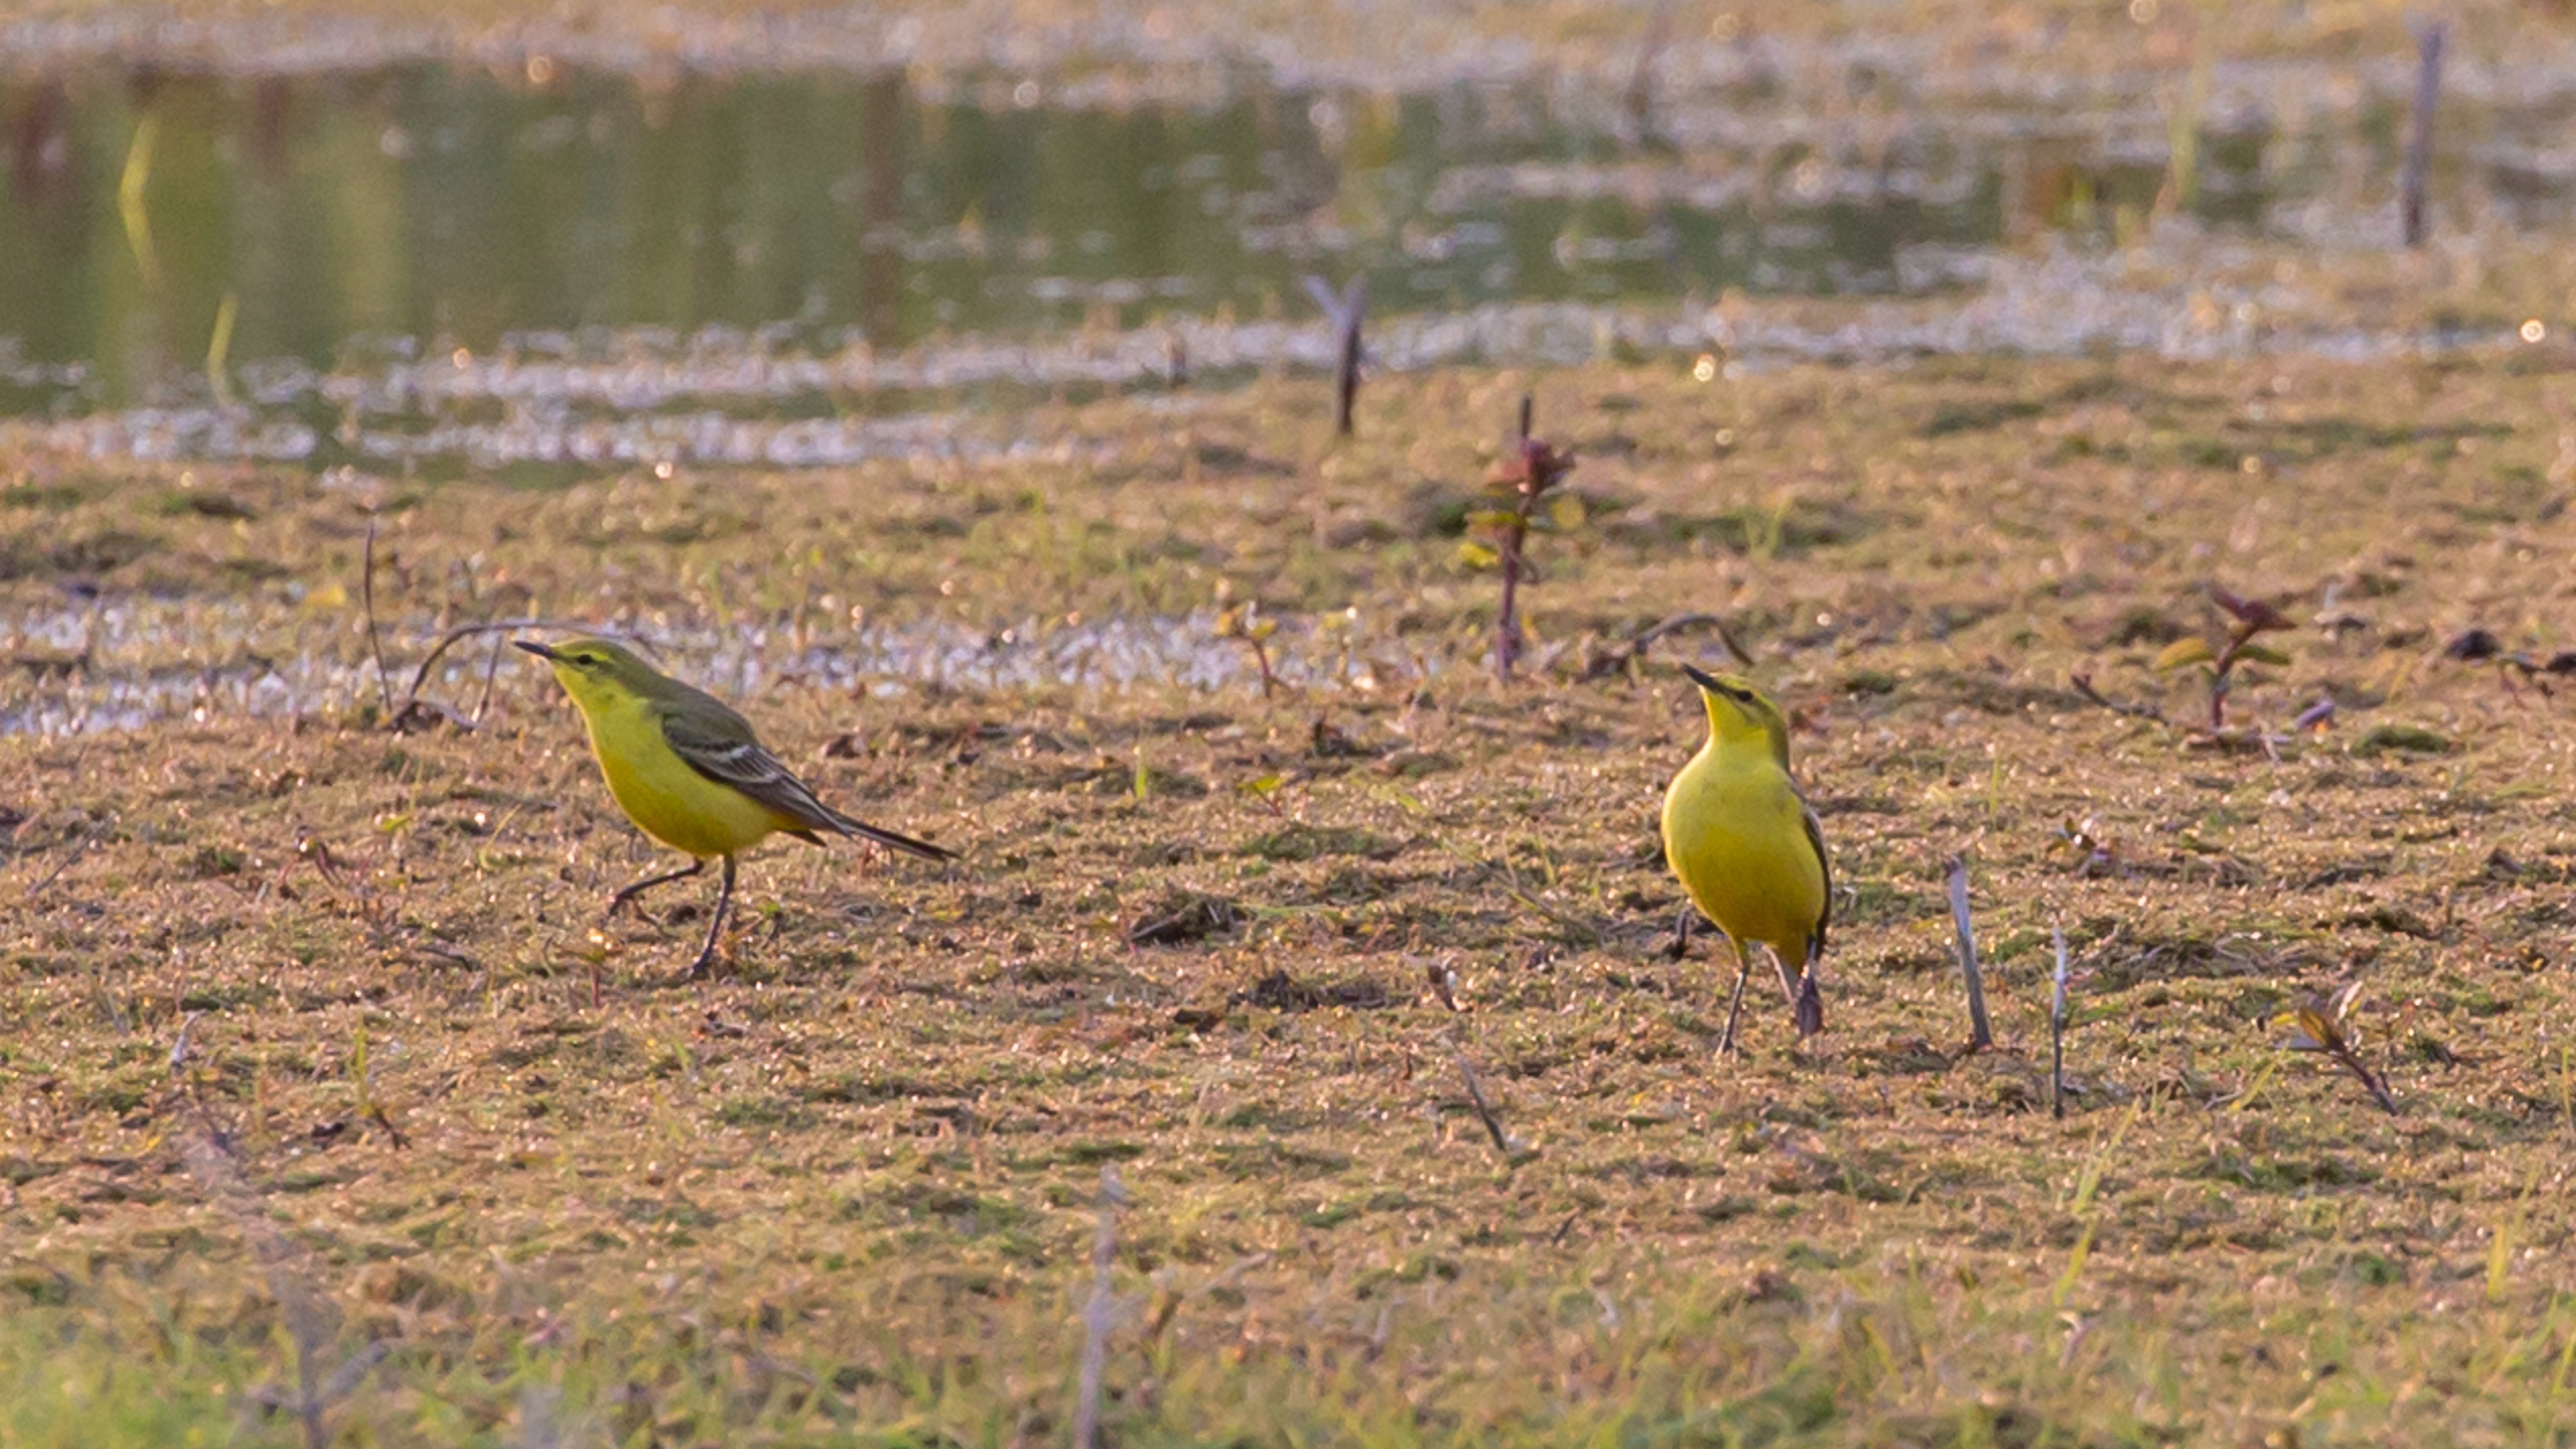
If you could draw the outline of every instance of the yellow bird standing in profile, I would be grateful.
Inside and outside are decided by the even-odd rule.
[[[613,797],[626,815],[652,838],[693,858],[689,867],[637,881],[616,892],[607,911],[611,915],[648,889],[702,873],[708,859],[722,859],[721,887],[704,944],[687,974],[691,981],[704,978],[715,956],[735,892],[737,854],[777,832],[820,845],[818,831],[865,839],[930,860],[953,860],[954,852],[843,815],[823,803],[761,744],[743,716],[709,694],[663,675],[617,643],[582,637],[556,646],[514,639],[515,646],[550,663],[556,678],[583,713],[592,750]]]
[[[1831,915],[1831,875],[1820,825],[1791,777],[1787,723],[1777,706],[1747,681],[1682,666],[1702,697],[1709,724],[1708,741],[1671,781],[1661,815],[1666,857],[1690,900],[1732,943],[1740,966],[1719,1051],[1731,1050],[1750,966],[1749,943],[1761,943],[1772,952],[1803,1039],[1822,1030],[1822,1008],[1817,973]]]

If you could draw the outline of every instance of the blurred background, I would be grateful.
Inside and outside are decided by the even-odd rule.
[[[828,464],[924,445],[924,419],[1007,404],[1332,362],[1333,332],[1302,281],[1366,279],[1374,364],[1562,362],[1667,352],[1726,363],[1959,352],[2374,353],[2551,327],[2567,307],[2556,245],[2576,197],[2570,21],[2547,5],[2487,5],[2435,16],[2374,4],[1822,5],[1783,15],[1723,2],[1523,6],[664,8],[640,18],[485,7],[435,15],[387,0],[356,10],[267,6],[180,19],[76,8],[0,25],[0,422],[15,440],[125,456],[252,459],[380,470],[585,469],[674,461]],[[2426,242],[2406,261],[2398,194],[2428,30],[2444,34]]]

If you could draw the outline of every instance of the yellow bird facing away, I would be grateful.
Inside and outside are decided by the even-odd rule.
[[[653,887],[700,874],[710,858],[722,860],[721,886],[704,945],[688,971],[688,980],[703,979],[713,961],[730,911],[738,854],[777,832],[820,845],[818,831],[865,839],[930,860],[953,860],[954,852],[846,816],[824,804],[761,744],[743,716],[703,691],[663,675],[626,649],[603,639],[580,638],[555,646],[515,639],[515,646],[549,662],[556,678],[582,712],[593,752],[613,797],[629,819],[658,842],[693,857],[689,867],[637,881],[614,893],[608,915]]]
[[[1749,945],[1760,942],[1773,955],[1803,1038],[1822,1031],[1822,1005],[1817,973],[1831,915],[1831,875],[1819,822],[1798,791],[1790,771],[1787,723],[1775,704],[1741,677],[1713,675],[1686,664],[1683,670],[1697,686],[1709,721],[1709,740],[1672,780],[1663,805],[1662,831],[1667,859],[1693,905],[1730,940],[1740,966],[1719,1051],[1731,1050],[1750,966]],[[1686,944],[1689,910],[1684,910],[1681,938]]]

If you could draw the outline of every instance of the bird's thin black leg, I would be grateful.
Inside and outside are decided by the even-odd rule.
[[[1823,1028],[1823,1014],[1818,969],[1820,953],[1811,945],[1807,961],[1800,979],[1800,988],[1794,999],[1797,1028],[1802,1039],[1819,1034]]]
[[[723,858],[720,890],[704,945],[688,972],[688,980],[695,981],[706,979],[714,959],[730,912],[735,883],[736,871],[735,858],[730,855]]]
[[[1693,904],[1685,900],[1680,908],[1675,927],[1674,938],[1668,950],[1669,958],[1677,962],[1686,958],[1691,931],[1691,922],[1697,912]]]
[[[1727,1019],[1718,1049],[1720,1056],[1733,1051],[1742,1003],[1750,972],[1750,961],[1743,942],[1735,939],[1734,945],[1739,965],[1739,972],[1732,991]]]
[[[687,867],[640,880],[622,888],[613,895],[606,912],[606,918],[613,918],[620,909],[645,892],[661,885],[696,876],[704,871],[705,861],[694,858]]]

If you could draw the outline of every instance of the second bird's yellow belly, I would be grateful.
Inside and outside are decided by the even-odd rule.
[[[593,748],[612,796],[636,825],[667,846],[701,859],[731,855],[760,841],[777,828],[775,813],[768,807],[695,771],[666,744],[659,720],[640,701],[630,706],[610,705],[586,719]]]
[[[1806,835],[1803,803],[1785,780],[1772,774],[1706,770],[1704,758],[1685,768],[1666,796],[1662,825],[1667,857],[1694,904],[1732,939],[1767,942],[1794,968],[1803,965],[1809,938],[1825,909],[1826,873]]]

